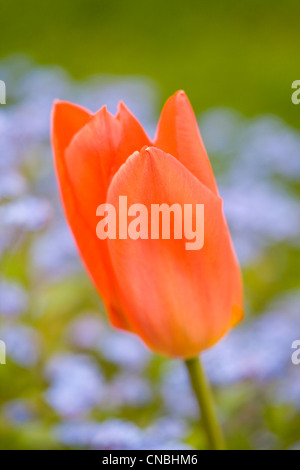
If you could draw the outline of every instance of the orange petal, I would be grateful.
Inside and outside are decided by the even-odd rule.
[[[106,241],[98,239],[96,235],[96,226],[98,221],[96,217],[96,210],[99,205],[105,202],[109,183],[114,173],[133,151],[140,148],[149,142],[148,138],[139,123],[124,105],[120,105],[117,117],[112,116],[104,107],[93,116],[71,104],[60,102],[55,105],[53,116],[53,142],[57,173],[62,195],[63,203],[67,219],[71,228],[84,263],[104,301],[109,312],[112,322],[119,327],[129,329],[127,322],[123,317],[117,298],[114,273],[111,264]]]
[[[233,308],[231,322],[231,327],[234,327],[242,321],[244,317],[244,313],[243,309],[237,306],[236,306]]]
[[[52,114],[52,140],[55,148],[55,152],[59,153],[62,155],[73,137],[89,120],[92,116],[90,112],[82,107],[65,101],[56,101],[54,104]]]
[[[183,91],[179,91],[168,99],[162,111],[158,125],[154,146],[163,150],[171,154],[175,157],[188,169],[206,186],[212,190],[218,196],[218,190],[211,166],[200,134],[195,116],[190,103],[186,95]]]
[[[135,203],[145,204],[150,214],[152,204],[192,204],[204,204],[205,238],[203,249],[196,251],[189,251],[185,249],[186,240],[122,239],[108,240],[109,249],[120,287],[120,297],[127,317],[134,331],[154,350],[174,357],[192,357],[213,344],[225,334],[230,327],[232,313],[236,307],[235,302],[242,297],[240,274],[224,219],[221,199],[215,195],[174,157],[162,151],[152,147],[133,154],[119,170],[113,178],[108,193],[107,202],[119,208],[119,195],[128,195],[128,207]]]

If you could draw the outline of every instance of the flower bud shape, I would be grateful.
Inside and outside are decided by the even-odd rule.
[[[75,239],[82,260],[104,303],[111,322],[114,326],[135,333],[154,351],[171,357],[191,358],[213,345],[243,318],[241,274],[223,211],[223,202],[219,195],[214,175],[190,104],[184,92],[180,91],[167,100],[160,117],[155,138],[151,141],[139,122],[121,101],[115,117],[104,107],[94,114],[74,104],[62,101],[55,102],[52,115],[52,141],[58,184],[66,217]],[[116,227],[111,231],[112,236],[97,236],[96,228],[99,221],[96,209],[100,207],[114,208]],[[162,206],[171,209],[167,215],[174,226],[174,236],[162,236],[161,228],[150,226]],[[204,239],[191,239],[198,236],[197,227],[204,212]]]

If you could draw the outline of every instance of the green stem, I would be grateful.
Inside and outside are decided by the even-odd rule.
[[[225,450],[226,448],[224,439],[221,428],[216,415],[213,399],[210,387],[203,369],[198,357],[186,360],[185,362],[189,375],[192,387],[197,399],[201,412],[202,421],[205,428],[210,448],[213,450]]]

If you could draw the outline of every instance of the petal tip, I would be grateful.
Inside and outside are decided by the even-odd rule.
[[[121,99],[118,103],[117,109],[116,118],[120,120],[123,116],[131,114],[132,115],[131,111],[129,109],[126,105]]]
[[[118,112],[123,111],[121,110],[126,110],[128,109],[124,102],[121,99],[118,103],[118,109],[117,107]]]
[[[174,94],[182,97],[185,96],[186,98],[186,94],[184,90],[181,89],[179,90]]]
[[[187,95],[184,90],[179,90],[173,95],[175,99],[183,100],[185,101],[189,101]]]

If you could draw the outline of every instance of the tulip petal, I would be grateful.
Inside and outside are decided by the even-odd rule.
[[[186,95],[183,91],[179,91],[169,98],[165,104],[161,114],[154,143],[155,147],[159,148],[175,157],[201,181],[206,186],[212,190],[218,196],[218,191],[214,175],[200,134],[195,116],[190,103]]]
[[[83,261],[106,305],[113,324],[121,328],[130,329],[118,303],[117,287],[108,251],[106,240],[98,240],[96,233],[96,226],[98,221],[96,217],[96,210],[99,205],[105,202],[108,185],[115,172],[132,152],[148,144],[149,140],[139,123],[123,104],[120,104],[116,118],[108,112],[105,107],[93,116],[74,105],[63,103],[57,103],[54,108],[53,119],[53,142],[57,172],[66,216],[71,228]]]
[[[232,313],[231,322],[231,327],[235,327],[237,325],[242,321],[244,317],[244,313],[243,309],[237,306],[236,305],[233,309]]]
[[[55,151],[60,153],[62,155],[73,137],[89,120],[92,116],[90,112],[79,106],[65,101],[56,101],[54,104],[52,116],[52,133],[53,143],[55,147]]]
[[[150,213],[152,204],[188,204],[204,204],[205,238],[203,249],[196,251],[185,250],[186,239],[161,239],[108,239],[109,250],[120,288],[120,298],[125,312],[134,331],[153,349],[166,355],[178,357],[192,357],[212,345],[226,333],[230,327],[232,312],[241,307],[242,296],[240,274],[223,214],[221,199],[215,195],[174,157],[156,148],[152,147],[134,153],[121,167],[112,180],[108,193],[107,202],[119,208],[119,195],[128,195],[128,207],[135,203],[144,204]]]

